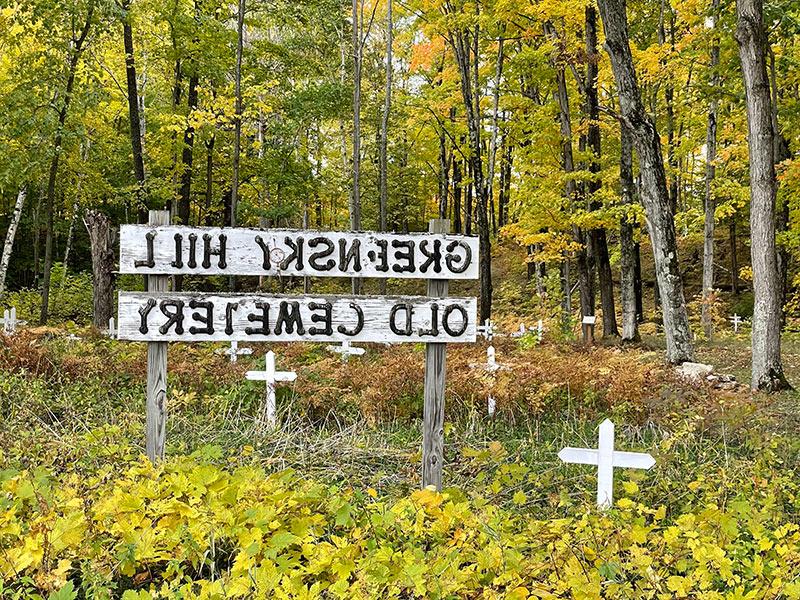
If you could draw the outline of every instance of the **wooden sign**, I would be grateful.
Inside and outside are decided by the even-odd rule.
[[[120,232],[120,273],[150,275],[158,274],[233,275],[286,275],[327,277],[406,278],[429,279],[478,279],[479,242],[477,237],[433,233],[404,234],[294,230],[135,225],[122,225]]]
[[[474,298],[385,297],[377,296],[288,296],[175,293],[119,292],[118,336],[121,340],[156,342],[196,342],[219,341],[280,342],[428,342],[454,343],[475,341],[477,302]]]

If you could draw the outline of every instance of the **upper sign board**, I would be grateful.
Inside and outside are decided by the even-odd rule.
[[[477,237],[423,233],[403,234],[368,232],[336,232],[326,231],[170,226],[122,225],[120,233],[120,273],[151,275],[195,274],[200,275],[282,275],[339,277],[446,279],[478,279],[479,244]]]

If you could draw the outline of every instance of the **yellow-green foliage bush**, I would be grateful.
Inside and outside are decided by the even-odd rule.
[[[501,508],[481,497],[454,490],[441,494],[426,489],[396,500],[381,499],[373,489],[362,492],[315,483],[289,471],[267,475],[257,466],[221,467],[184,456],[155,469],[144,459],[130,460],[124,470],[108,466],[89,478],[74,472],[56,476],[43,470],[7,470],[0,472],[0,572],[3,598],[74,597],[139,599],[150,598],[551,598],[700,598],[705,599],[800,598],[800,528],[781,510],[787,501],[796,503],[797,487],[790,474],[767,479],[757,472],[740,486],[740,493],[726,497],[713,485],[695,484],[695,491],[709,490],[692,511],[672,515],[666,506],[645,507],[637,498],[637,485],[625,482],[624,495],[610,513],[580,512],[567,518],[540,520],[533,514]]]

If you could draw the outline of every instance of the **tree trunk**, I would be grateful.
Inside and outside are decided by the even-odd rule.
[[[352,185],[349,211],[351,231],[359,231],[361,227],[360,167],[361,159],[361,121],[360,117],[361,105],[361,90],[363,47],[361,37],[361,29],[362,25],[359,10],[362,0],[352,0],[352,24],[353,28],[352,37],[354,67],[353,106],[353,141],[352,164]],[[361,293],[361,278],[351,278],[351,290],[354,295]]]
[[[718,100],[716,96],[719,83],[718,71],[720,58],[720,49],[716,31],[718,19],[720,0],[713,0],[711,22],[709,27],[714,38],[710,52],[711,88],[712,97],[709,106],[706,137],[706,170],[705,174],[704,223],[704,243],[702,289],[702,306],[701,321],[706,337],[711,340],[713,333],[712,313],[710,304],[714,285],[714,248],[715,214],[716,204],[712,187],[715,175]]]
[[[90,241],[93,277],[93,326],[98,329],[106,329],[110,318],[113,314],[113,272],[115,261],[114,247],[115,243],[115,237],[109,217],[97,210],[88,210],[85,215],[84,222]]]
[[[556,98],[559,108],[562,168],[567,177],[565,187],[565,195],[571,207],[576,204],[577,196],[577,184],[574,176],[575,170],[572,142],[572,131],[568,96],[564,65],[556,65]],[[574,224],[572,226],[573,240],[580,246],[576,253],[581,310],[581,317],[595,314],[594,301],[587,249],[587,237],[581,228]]]
[[[736,35],[743,72],[748,122],[749,167],[751,195],[750,223],[751,233],[751,260],[753,272],[754,310],[752,321],[752,389],[774,392],[788,387],[781,361],[781,321],[780,286],[775,237],[775,208],[777,185],[774,163],[772,112],[769,81],[767,76],[766,59],[767,38],[763,20],[763,6],[761,0],[736,0],[737,24]]]
[[[643,286],[641,268],[641,257],[640,244],[637,240],[634,245],[634,283],[636,306],[637,323],[640,324],[644,323],[643,292]]]
[[[95,2],[91,0],[87,10],[87,16],[78,38],[72,40],[71,53],[69,57],[68,72],[63,102],[58,114],[58,122],[53,147],[53,153],[49,169],[46,202],[47,200],[47,229],[45,247],[44,267],[41,297],[42,302],[39,322],[42,326],[47,323],[49,311],[49,296],[52,265],[54,214],[54,208],[57,176],[62,152],[64,128],[72,97],[77,68],[92,24]]]
[[[635,230],[635,224],[629,214],[624,214],[620,223],[620,256],[621,278],[620,293],[622,305],[622,322],[623,328],[622,337],[623,341],[631,342],[639,340],[637,307],[636,298],[636,245],[634,240]],[[633,143],[631,134],[625,124],[621,122],[620,182],[622,203],[630,207],[635,204],[634,193],[633,168]]]
[[[730,260],[731,258],[731,284],[732,290],[735,296],[738,296],[740,292],[739,283],[739,272],[737,246],[738,246],[736,227],[736,216],[732,215],[730,219],[729,228]]]
[[[204,218],[204,223],[207,227],[213,225],[213,182],[214,160],[214,149],[217,136],[213,135],[205,144],[206,148],[206,176],[205,187]]]
[[[497,56],[494,86],[492,101],[492,123],[486,183],[487,190],[486,194],[489,199],[491,206],[492,229],[495,234],[497,233],[497,222],[495,217],[494,194],[493,186],[497,151],[497,143],[499,128],[499,110],[500,84],[502,79],[504,58],[504,38],[501,33],[498,44],[498,52]]]
[[[600,179],[601,136],[597,82],[599,57],[597,51],[597,15],[593,5],[589,4],[585,9],[586,35],[586,50],[587,58],[585,91],[586,95],[586,113],[589,120],[587,139],[592,158],[588,169],[593,176],[587,184],[591,210],[597,210],[601,208],[597,195],[602,187]],[[601,227],[590,230],[590,236],[598,274],[602,311],[603,337],[619,336],[616,318],[613,283],[613,276],[609,255],[606,229]]]
[[[638,86],[629,43],[625,0],[598,0],[606,37],[606,48],[610,57],[619,97],[622,117],[631,130],[639,159],[642,182],[641,193],[647,215],[658,283],[662,298],[664,331],[666,335],[667,358],[670,363],[681,363],[693,359],[693,351],[681,276],[679,268],[675,228],[667,187],[660,139],[654,124],[645,111]]]
[[[229,218],[231,227],[236,227],[239,197],[240,159],[241,147],[242,117],[243,109],[241,84],[242,80],[242,67],[244,40],[244,19],[246,7],[246,0],[238,0],[236,62],[234,76],[234,92],[235,96],[234,105],[234,138],[232,163],[232,179],[230,193],[230,201]],[[229,279],[229,288],[232,293],[236,290],[236,278],[232,275]]]
[[[197,74],[193,73],[189,79],[187,98],[187,124],[184,133],[182,156],[181,185],[178,206],[178,217],[181,224],[189,226],[191,207],[191,188],[193,172],[193,155],[195,132],[192,122],[192,112],[197,109],[198,99],[198,87],[199,79]]]
[[[27,187],[23,185],[18,192],[14,209],[6,234],[2,255],[0,259],[0,300],[3,296],[5,291],[5,283],[9,264],[17,229],[21,218],[23,208],[27,193]]]
[[[456,150],[454,147],[452,160],[453,166],[453,220],[455,233],[462,233],[462,184],[461,161],[456,155]]]
[[[393,51],[393,0],[387,0],[386,59],[384,99],[380,133],[379,182],[380,191],[379,220],[379,231],[385,232],[387,225],[388,187],[388,130],[392,99]],[[386,292],[386,279],[381,277],[379,291],[383,296]]]
[[[145,175],[142,139],[142,116],[140,112],[140,107],[136,69],[131,18],[130,13],[132,0],[122,0],[121,7],[123,14],[123,36],[125,56],[128,109],[130,137],[132,151],[134,174],[138,185],[136,193],[137,210],[139,223],[146,223],[148,218],[148,208],[145,187]]]

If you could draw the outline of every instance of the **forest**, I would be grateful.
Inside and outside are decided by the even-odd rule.
[[[786,0],[0,0],[0,391],[0,598],[466,598],[800,598],[800,396],[800,156],[800,1]],[[595,454],[572,465],[558,452],[577,444]],[[644,452],[656,466],[641,468],[615,445]],[[602,445],[610,425],[611,446],[605,480]]]

